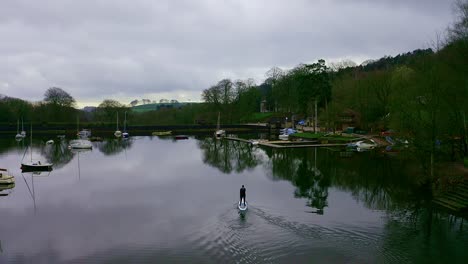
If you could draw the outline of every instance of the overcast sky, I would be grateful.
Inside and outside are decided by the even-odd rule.
[[[191,0],[40,0],[0,0],[0,94],[34,101],[41,100],[46,89],[52,86],[58,86],[70,93],[77,101],[79,106],[99,104],[105,98],[115,99],[127,104],[133,99],[147,98],[152,100],[169,99],[200,101],[201,91],[223,78],[239,79],[254,78],[258,84],[264,80],[264,73],[274,65],[287,69],[301,63],[312,62],[321,58],[331,61],[351,59],[357,62],[429,47],[437,32],[441,32],[453,21],[453,0]]]

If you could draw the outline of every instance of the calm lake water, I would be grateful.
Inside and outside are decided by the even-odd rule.
[[[0,197],[0,263],[358,263],[462,263],[468,259],[468,228],[466,221],[439,210],[432,205],[417,180],[414,162],[386,157],[377,151],[344,156],[334,149],[286,149],[278,150],[250,146],[244,143],[228,141],[216,141],[208,137],[197,136],[178,141],[153,137],[134,137],[127,141],[110,139],[103,142],[95,142],[92,151],[77,152],[69,150],[67,140],[46,147],[39,138],[34,143],[33,156],[55,163],[52,173],[22,173],[19,169],[22,158],[30,158],[30,153],[24,151],[29,142],[17,142],[12,138],[0,137],[0,167],[8,168],[16,178],[16,187],[0,192],[9,195]],[[246,213],[239,213],[236,205],[241,185],[246,185],[249,208]]]

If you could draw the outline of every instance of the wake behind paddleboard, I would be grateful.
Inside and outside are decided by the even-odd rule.
[[[248,206],[248,205],[247,201],[244,206],[244,203],[240,203],[239,201],[238,205],[238,209],[241,211],[243,211],[247,210]]]

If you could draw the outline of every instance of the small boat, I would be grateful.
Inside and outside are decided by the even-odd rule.
[[[91,136],[91,131],[87,129],[82,129],[80,132],[79,127],[79,118],[77,115],[77,136],[82,139],[86,139]],[[65,138],[64,134],[59,136],[63,136],[63,138]]]
[[[48,171],[52,170],[53,163],[42,162],[38,160],[33,160],[32,151],[32,125],[31,123],[30,140],[30,145],[31,153],[30,151],[31,157],[30,161],[25,161],[21,163],[21,167],[22,171]]]
[[[79,138],[84,139],[91,137],[91,131],[87,129],[82,129],[82,130],[77,133],[79,134],[77,134]]]
[[[174,139],[179,140],[185,140],[189,138],[188,136],[184,135],[178,135],[174,136]]]
[[[32,160],[31,161],[22,163],[21,168],[22,172],[26,172],[43,171],[51,171],[52,169],[53,164],[51,163],[41,163],[40,161]]]
[[[20,133],[23,138],[27,137],[26,136],[26,130],[25,132],[24,127],[23,118],[22,121],[22,129],[21,133]]]
[[[48,145],[50,145],[54,144],[54,141],[53,140],[49,140],[45,143]]]
[[[162,136],[171,135],[172,133],[172,131],[156,131],[151,133],[153,134],[151,135],[156,136]]]
[[[70,143],[70,148],[75,149],[92,149],[92,144],[89,140],[83,139],[77,139],[75,140],[71,140]]]
[[[254,146],[259,144],[259,141],[258,140],[250,139],[249,141],[251,145],[255,145]]]
[[[371,140],[366,140],[355,142],[357,151],[362,151],[371,150],[377,147],[378,145],[374,140],[370,139]]]
[[[124,132],[122,133],[122,137],[125,138],[129,138],[129,134],[126,129],[126,113],[128,112],[125,112],[124,127]]]
[[[220,129],[220,112],[218,112],[217,128],[215,132],[215,138],[219,139],[225,136],[226,134],[225,130]]]
[[[15,183],[15,178],[11,175],[10,175],[6,169],[0,168],[0,185],[10,184]]]
[[[15,137],[15,138],[17,141],[21,141],[24,137],[23,136],[19,131],[19,118],[17,121],[17,133]]]
[[[287,134],[280,134],[279,137],[280,140],[288,140],[289,139],[289,135]]]
[[[215,137],[219,139],[220,138],[224,137],[226,134],[225,130],[217,130],[215,133]]]
[[[118,138],[120,138],[122,136],[122,132],[119,130],[118,123],[118,113],[117,111],[117,116],[116,131],[114,132],[114,136]]]

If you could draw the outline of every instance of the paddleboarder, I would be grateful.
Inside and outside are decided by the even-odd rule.
[[[240,200],[239,204],[241,204],[243,201],[244,207],[246,204],[245,205],[246,201],[246,189],[243,184],[240,190]]]

